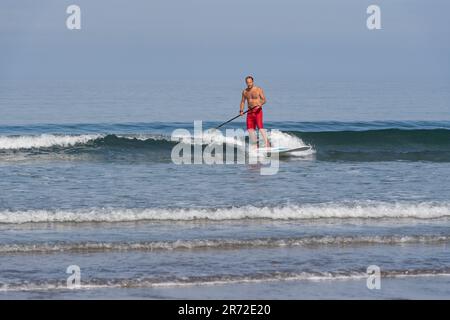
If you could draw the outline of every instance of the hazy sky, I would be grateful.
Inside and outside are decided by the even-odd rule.
[[[446,0],[270,0],[70,0],[1,0],[0,5],[0,80],[17,79],[192,79],[214,80],[241,77],[247,74],[268,78],[309,79],[353,79],[428,78],[450,81],[450,1]],[[381,6],[382,30],[369,31],[366,26],[367,8],[371,3]],[[67,30],[66,25],[66,7],[74,3],[81,7],[81,30]]]

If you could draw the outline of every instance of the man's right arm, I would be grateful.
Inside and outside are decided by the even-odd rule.
[[[243,90],[242,95],[240,106],[240,115],[242,116],[244,114],[245,100],[245,95]]]

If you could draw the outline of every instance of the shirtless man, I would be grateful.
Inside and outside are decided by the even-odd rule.
[[[246,123],[250,138],[253,143],[256,143],[257,139],[256,140],[255,130],[257,126],[262,135],[265,143],[265,147],[269,149],[270,145],[267,135],[263,126],[263,116],[262,105],[266,103],[266,99],[264,93],[262,89],[254,85],[254,80],[252,76],[247,76],[245,79],[247,86],[247,88],[243,90],[242,95],[240,106],[240,115],[242,116],[244,113],[245,102],[247,99],[247,103],[249,111],[247,113],[247,119]]]

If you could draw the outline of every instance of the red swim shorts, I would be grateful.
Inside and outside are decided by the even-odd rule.
[[[263,112],[261,107],[254,107],[254,108],[249,111],[248,110],[246,123],[247,125],[247,129],[256,129],[256,127],[260,129],[263,128]]]

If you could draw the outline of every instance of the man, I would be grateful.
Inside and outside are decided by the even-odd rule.
[[[246,122],[251,142],[256,143],[257,139],[256,138],[255,129],[258,128],[262,135],[265,143],[265,147],[269,149],[270,144],[265,131],[263,127],[263,116],[262,105],[266,104],[266,99],[264,93],[262,89],[254,85],[254,80],[252,76],[247,76],[245,79],[247,86],[247,88],[243,90],[242,95],[240,106],[240,115],[242,116],[244,113],[245,101],[247,101],[249,111],[247,113],[247,120]]]

